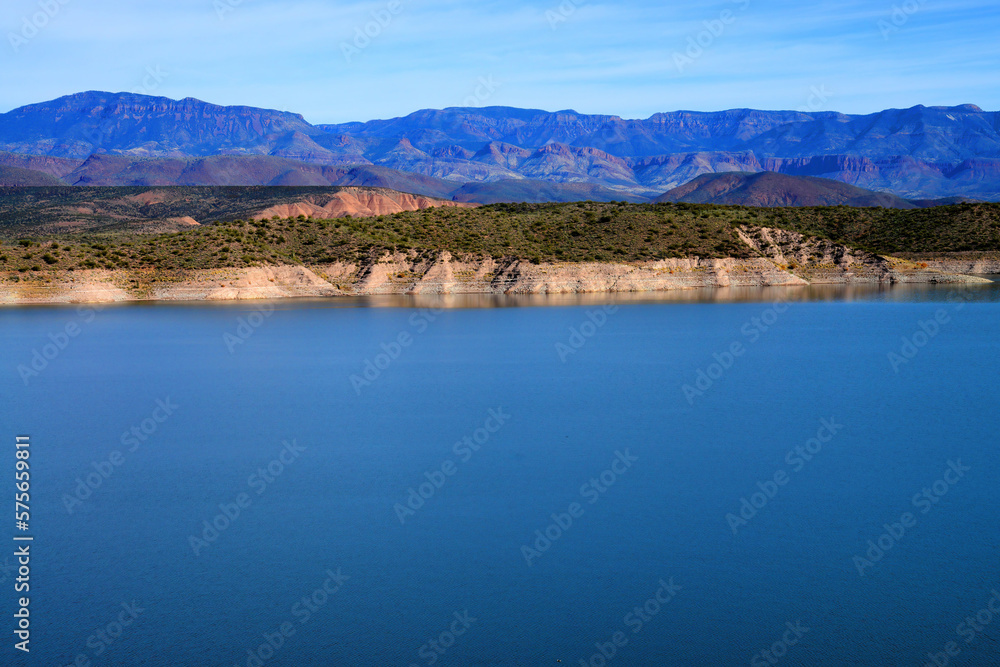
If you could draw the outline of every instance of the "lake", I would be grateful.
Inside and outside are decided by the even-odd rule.
[[[1,558],[6,664],[34,665],[592,665],[849,665],[1000,664],[1000,387],[1000,284],[979,287],[842,288],[703,291],[655,296],[376,298],[359,300],[1,309],[3,423],[11,474],[15,435],[31,436],[31,655],[13,650],[14,546]]]

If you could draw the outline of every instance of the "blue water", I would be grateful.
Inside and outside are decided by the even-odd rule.
[[[292,302],[258,305],[0,309],[0,381],[5,449],[2,495],[13,494],[13,436],[31,435],[31,654],[13,650],[14,573],[2,572],[3,664],[186,665],[581,665],[922,665],[952,641],[960,651],[950,664],[1000,665],[1000,613],[969,636],[962,620],[985,609],[1000,584],[999,292],[996,287],[815,294],[774,307],[771,300],[792,292],[731,293],[722,303],[587,302],[489,303],[515,307],[424,310],[400,302]],[[36,376],[17,371],[72,322],[80,329]],[[878,561],[854,561],[908,512],[913,518]],[[220,514],[220,504],[240,513],[199,548],[191,539]],[[744,498],[762,506],[743,523],[732,524]],[[370,384],[358,385],[368,360],[385,367]],[[377,356],[401,336],[409,342],[394,360]],[[422,483],[428,498],[411,513],[402,509]],[[691,393],[701,370],[717,378],[700,394]],[[933,337],[920,333],[938,313],[943,312]],[[91,472],[101,478],[96,491],[85,486]]]

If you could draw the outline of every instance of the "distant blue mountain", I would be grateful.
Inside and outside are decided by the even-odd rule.
[[[614,116],[496,107],[422,110],[401,118],[329,125],[311,125],[299,114],[240,106],[226,107],[193,100],[88,91],[0,114],[0,151],[83,161],[94,153],[149,158],[186,158],[225,155],[265,156],[329,166],[373,165],[459,183],[537,182],[590,185],[635,198],[654,197],[706,173],[766,171],[831,178],[865,188],[889,191],[908,197],[967,196],[1000,200],[1000,114],[970,105],[887,110],[867,115],[847,115],[834,112],[763,111],[744,109],[715,112],[676,111],[634,121]]]
[[[534,148],[555,142],[577,147],[593,147],[619,157],[643,157],[684,152],[751,151],[761,157],[802,157],[847,154],[879,158],[904,155],[931,160],[958,160],[979,157],[1000,157],[1000,112],[985,112],[973,104],[954,107],[916,107],[909,109],[892,109],[869,115],[848,115],[832,112],[762,111],[743,109],[715,112],[682,111],[657,114],[646,120],[626,120],[616,116],[584,115],[573,112],[550,112],[502,107],[423,110],[402,118],[338,125],[319,125],[326,132],[368,139],[407,139],[423,150],[453,143],[474,150],[485,142],[493,141]]]

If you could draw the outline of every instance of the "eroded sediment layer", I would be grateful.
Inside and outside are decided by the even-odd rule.
[[[443,252],[434,258],[397,254],[364,264],[341,263],[312,266],[283,266],[203,270],[164,273],[153,270],[95,270],[0,276],[0,304],[205,300],[236,300],[373,295],[434,294],[559,294],[611,292],[646,292],[728,286],[756,287],[819,284],[866,284],[899,282],[952,283],[989,282],[980,278],[939,271],[914,262],[853,252],[828,242],[795,248],[781,242],[789,240],[772,234],[767,240],[758,240],[763,254],[774,254],[768,243],[781,251],[774,256],[745,259],[677,259],[632,263],[532,263],[518,260],[460,259]]]
[[[932,269],[949,273],[972,274],[989,274],[996,275],[1000,274],[1000,260],[988,259],[982,259],[978,260],[970,259],[947,259],[943,260],[926,260],[922,262]]]

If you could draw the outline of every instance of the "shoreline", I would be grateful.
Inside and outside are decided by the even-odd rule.
[[[897,284],[989,284],[990,279],[942,269],[983,267],[958,262],[920,263],[894,258],[841,256],[838,261],[818,261],[792,267],[769,258],[735,259],[679,259],[629,263],[532,263],[519,260],[457,260],[446,252],[431,260],[420,260],[403,255],[387,256],[365,265],[342,263],[314,266],[288,265],[222,269],[201,269],[166,273],[153,270],[100,269],[46,273],[25,278],[24,274],[0,274],[0,306],[60,304],[171,302],[214,302],[286,299],[332,299],[377,296],[433,296],[456,295],[507,296],[605,294],[623,293],[655,295],[660,293],[727,287],[767,288],[838,285],[853,286],[887,286]]]

